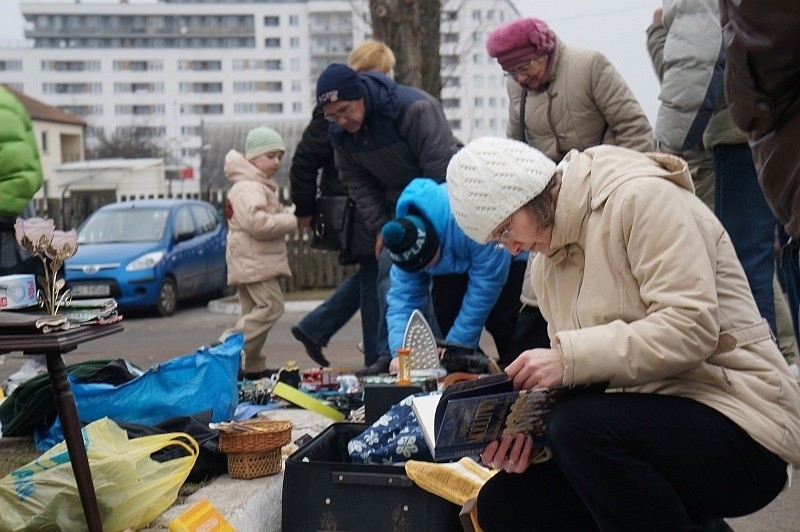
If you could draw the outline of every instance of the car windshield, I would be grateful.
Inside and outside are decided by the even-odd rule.
[[[98,211],[88,219],[80,228],[78,232],[78,244],[116,243],[160,241],[165,233],[169,212],[167,208],[136,208]]]

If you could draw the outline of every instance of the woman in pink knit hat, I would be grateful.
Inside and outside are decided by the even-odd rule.
[[[508,79],[509,113],[506,136],[529,144],[557,163],[572,149],[582,150],[600,144],[610,144],[642,151],[651,151],[653,147],[653,133],[647,117],[620,74],[601,52],[566,46],[543,20],[535,18],[511,20],[495,29],[489,35],[486,45],[488,54],[497,60]],[[508,352],[517,354],[527,349],[547,346],[542,343],[547,341],[546,324],[540,312],[530,284],[525,282],[520,300],[523,304]]]

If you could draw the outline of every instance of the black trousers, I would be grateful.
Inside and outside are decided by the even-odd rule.
[[[519,261],[512,261],[507,280],[498,299],[487,318],[485,325],[486,330],[491,334],[495,344],[501,364],[507,364],[520,353],[514,353],[514,357],[506,362],[510,354],[509,346],[516,331],[520,305],[519,300],[523,283],[526,263]],[[446,338],[447,334],[452,327],[460,311],[464,296],[467,290],[468,274],[433,275],[432,289],[431,291],[435,315],[443,337]]]
[[[547,434],[553,458],[545,463],[532,465],[522,474],[498,473],[483,486],[478,496],[478,518],[482,529],[494,531],[548,530],[579,531],[685,531],[700,530],[723,517],[743,516],[760,509],[778,495],[786,481],[786,463],[756,442],[737,425],[712,408],[690,399],[666,395],[609,393],[574,395],[559,400],[547,420]]]

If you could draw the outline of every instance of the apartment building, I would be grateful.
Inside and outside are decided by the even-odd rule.
[[[152,3],[120,2],[96,3],[70,3],[41,1],[20,4],[26,23],[26,46],[0,48],[0,82],[86,120],[88,143],[102,130],[107,137],[119,132],[160,138],[169,152],[167,166],[198,174],[204,149],[201,136],[203,124],[220,123],[308,121],[314,104],[314,89],[317,76],[330,62],[344,62],[353,45],[370,35],[368,0],[252,0],[248,1],[168,0]],[[502,22],[520,16],[511,0],[452,0],[445,3],[441,22],[442,103],[455,134],[464,141],[486,134],[504,135],[507,116],[505,81],[497,64],[485,54],[486,33]]]

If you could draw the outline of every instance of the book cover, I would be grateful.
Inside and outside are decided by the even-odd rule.
[[[443,394],[415,397],[411,403],[435,461],[442,462],[453,460],[465,456],[476,456],[492,441],[501,439],[504,435],[529,434],[534,438],[534,447],[543,447],[547,445],[545,433],[547,417],[556,401],[565,395],[591,390],[597,387],[534,389],[515,391],[509,378],[504,373],[451,386]]]

